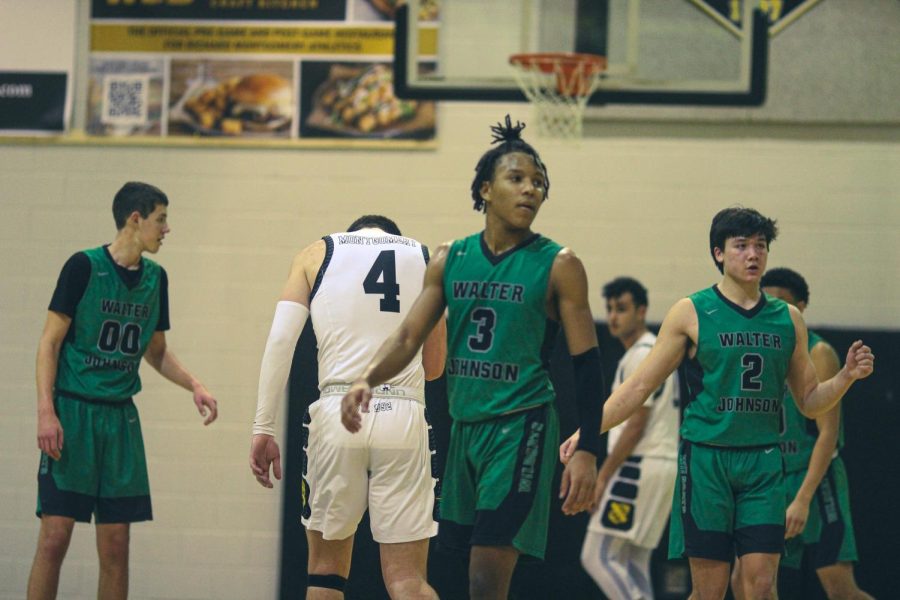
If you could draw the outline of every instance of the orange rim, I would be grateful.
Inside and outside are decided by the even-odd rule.
[[[605,70],[607,62],[607,57],[600,55],[577,53],[555,52],[557,53],[525,53],[510,55],[509,64],[524,68],[536,68],[545,73],[552,73],[559,64],[564,73],[569,74],[580,66],[587,72],[591,74]]]

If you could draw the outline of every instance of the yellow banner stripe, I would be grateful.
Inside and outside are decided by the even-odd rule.
[[[393,29],[387,28],[305,26],[295,27],[265,26],[219,26],[152,24],[92,24],[91,29],[91,52],[199,53],[319,55],[349,54],[370,55],[393,55]],[[437,48],[437,28],[422,28],[420,32],[419,55],[435,55]]]

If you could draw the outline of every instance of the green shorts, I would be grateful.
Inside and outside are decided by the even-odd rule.
[[[93,512],[98,523],[122,523],[152,520],[148,476],[141,429],[137,408],[132,401],[113,403],[94,402],[58,396],[55,402],[56,412],[64,433],[63,449],[59,460],[54,460],[42,452],[38,476],[38,499],[36,513],[39,518],[43,515],[66,516],[82,522],[90,522]]]
[[[777,445],[742,448],[703,445],[681,440],[678,459],[678,471],[671,518],[669,558],[695,557],[728,562],[747,553],[766,553],[781,554],[784,547],[784,525],[785,513],[783,471],[781,451]]]
[[[458,550],[467,550],[472,546],[513,546],[520,552],[543,559],[546,546],[552,483],[556,466],[559,437],[558,417],[552,404],[475,423],[453,422],[439,507],[440,520],[439,537],[441,547]]]
[[[838,456],[833,459],[820,484],[811,503],[807,523],[802,533],[787,541],[785,555],[780,564],[785,567],[800,570],[804,551],[809,553],[811,566],[815,569],[831,566],[841,562],[855,562],[858,558],[850,508],[848,479],[842,457]],[[792,501],[805,476],[806,470],[788,473],[785,478],[788,504]]]

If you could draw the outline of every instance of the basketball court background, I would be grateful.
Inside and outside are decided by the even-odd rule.
[[[33,515],[36,473],[34,355],[58,270],[74,251],[111,241],[115,231],[109,209],[114,192],[127,180],[146,180],[168,192],[172,230],[157,258],[169,273],[173,330],[167,335],[174,352],[206,382],[221,403],[219,422],[203,429],[189,396],[144,368],[144,390],[137,401],[144,425],[156,521],[132,528],[131,598],[274,598],[280,595],[283,528],[300,526],[283,519],[282,489],[262,490],[249,473],[247,458],[259,365],[274,306],[294,253],[322,235],[342,229],[362,213],[381,212],[395,219],[404,232],[432,246],[481,229],[484,217],[471,210],[468,188],[476,161],[490,143],[489,126],[506,116],[529,122],[530,107],[520,102],[440,102],[437,148],[425,151],[246,149],[97,145],[53,142],[0,143],[0,363],[0,540],[0,598],[22,598],[39,526]],[[872,341],[879,358],[875,377],[854,391],[847,404],[847,460],[861,553],[858,580],[874,594],[889,598],[897,552],[890,544],[899,528],[885,505],[897,489],[891,457],[898,455],[897,348],[900,312],[900,247],[895,236],[900,224],[900,117],[898,113],[900,6],[895,0],[822,1],[770,40],[766,103],[761,107],[674,107],[613,104],[588,108],[584,139],[576,144],[524,136],[538,148],[550,171],[553,189],[534,229],[573,248],[586,264],[595,318],[603,319],[600,285],[619,274],[639,277],[650,290],[649,320],[659,322],[673,301],[718,279],[707,250],[708,221],[719,208],[740,202],[779,219],[781,238],[773,245],[769,266],[791,266],[806,275],[813,291],[807,321],[830,338],[841,353],[855,334]],[[704,67],[689,75],[734,75],[735,58],[715,45],[733,46],[736,36],[686,0],[643,0],[642,10],[664,5],[676,14],[663,22],[648,57],[665,56],[665,34],[680,36],[682,47],[711,48]],[[92,527],[78,526],[62,573],[60,598],[93,598],[96,594],[96,555]],[[474,40],[506,39],[501,27],[514,17],[485,16],[462,23]],[[577,571],[575,541],[584,528],[566,523],[555,531],[567,540],[551,562]],[[571,31],[574,11],[544,18],[538,31]],[[714,42],[682,35],[685,22],[707,31]],[[86,48],[86,2],[80,0],[79,48]],[[476,57],[501,63],[504,56],[483,48]],[[452,0],[458,12],[475,0]]]

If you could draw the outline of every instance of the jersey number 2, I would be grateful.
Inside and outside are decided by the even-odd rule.
[[[400,313],[400,304],[399,299],[400,287],[397,282],[396,269],[395,250],[385,250],[380,253],[376,259],[363,282],[363,287],[366,294],[372,294],[381,295],[380,306],[380,311]]]
[[[742,366],[744,369],[741,380],[741,389],[744,391],[760,391],[762,388],[762,383],[760,380],[763,368],[763,358],[760,354],[747,353],[742,356]]]

